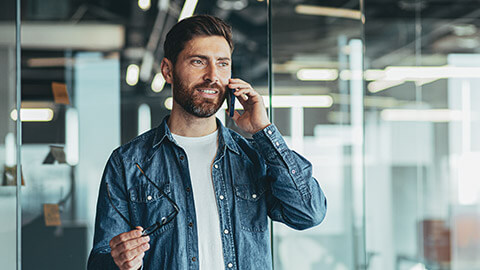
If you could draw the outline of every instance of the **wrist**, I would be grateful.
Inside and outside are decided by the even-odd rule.
[[[268,122],[266,123],[265,123],[261,125],[257,126],[259,127],[253,130],[255,131],[251,134],[254,134],[263,130],[272,124],[273,123]]]

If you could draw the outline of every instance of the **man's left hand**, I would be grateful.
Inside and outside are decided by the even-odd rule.
[[[262,96],[255,91],[251,86],[251,85],[240,79],[230,79],[228,87],[232,89],[235,89],[234,94],[237,98],[244,109],[244,113],[240,115],[241,114],[235,110],[234,115],[232,118],[235,121],[236,125],[244,131],[253,134],[263,129],[271,124],[267,115],[265,106],[263,100]]]

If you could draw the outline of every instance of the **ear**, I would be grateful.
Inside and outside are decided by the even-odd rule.
[[[161,64],[161,71],[164,78],[167,83],[172,84],[173,82],[173,66],[172,62],[168,59],[167,58],[163,58]]]

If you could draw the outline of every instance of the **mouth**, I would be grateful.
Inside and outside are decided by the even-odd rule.
[[[196,89],[202,96],[207,97],[211,97],[209,98],[213,97],[218,96],[216,95],[220,92],[216,89],[208,88],[205,88],[201,89]]]

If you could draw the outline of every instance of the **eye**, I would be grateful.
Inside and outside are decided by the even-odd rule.
[[[193,59],[191,62],[192,64],[197,65],[202,65],[203,63],[203,61],[199,59]]]
[[[221,67],[228,67],[229,66],[229,62],[220,62],[219,65]]]

